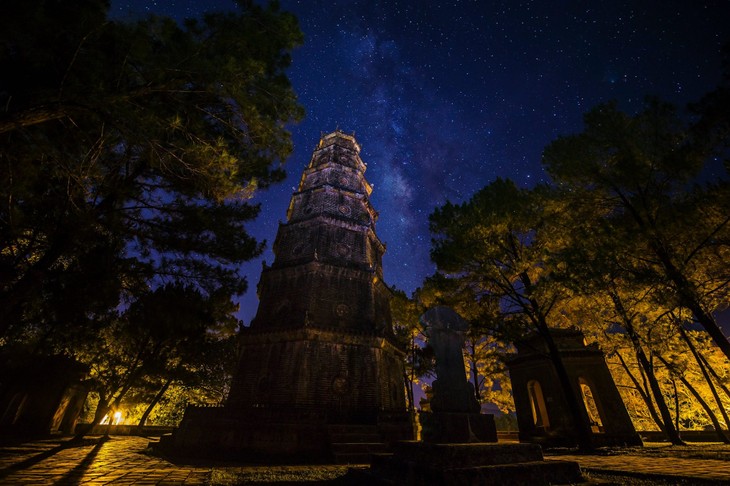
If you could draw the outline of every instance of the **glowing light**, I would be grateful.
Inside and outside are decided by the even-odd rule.
[[[120,411],[115,411],[111,419],[111,425],[120,425],[123,421],[123,413]],[[103,418],[100,423],[102,425],[108,425],[110,422],[110,417],[107,413]]]

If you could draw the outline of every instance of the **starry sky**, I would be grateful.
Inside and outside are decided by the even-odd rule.
[[[254,288],[259,279],[262,259],[271,264],[274,258],[271,249],[279,222],[285,220],[288,203],[321,133],[339,129],[355,135],[362,148],[361,157],[368,167],[366,177],[374,187],[371,201],[381,215],[375,230],[388,247],[383,261],[385,281],[410,294],[435,270],[429,259],[428,215],[445,201],[462,202],[497,177],[510,178],[525,188],[548,179],[540,165],[541,151],[555,137],[581,130],[583,114],[598,103],[616,99],[623,111],[636,112],[647,95],[654,95],[683,107],[719,85],[722,69],[721,46],[730,41],[730,2],[725,0],[501,1],[473,0],[280,0],[281,8],[297,15],[306,43],[294,51],[289,76],[307,114],[304,121],[291,127],[295,149],[287,164],[288,180],[255,196],[262,205],[262,215],[248,227],[253,235],[270,243],[263,257],[242,267],[251,287],[241,301],[240,318],[248,325],[258,307]],[[150,12],[179,19],[198,16],[202,11],[234,9],[233,0],[111,0],[113,17],[130,20]]]

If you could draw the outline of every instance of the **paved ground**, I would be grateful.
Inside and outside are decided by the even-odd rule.
[[[125,485],[194,485],[211,484],[211,478],[226,478],[226,469],[237,472],[233,477],[240,477],[248,469],[244,467],[229,468],[185,465],[177,465],[146,453],[148,439],[137,437],[113,436],[107,440],[97,437],[91,437],[78,444],[67,444],[67,439],[34,441],[15,445],[0,446],[0,484],[19,485],[97,485],[106,484]],[[672,479],[667,483],[666,478],[675,478],[678,483],[683,480],[685,484],[730,484],[730,460],[689,457],[657,457],[653,455],[620,455],[549,455],[546,459],[576,460],[586,471],[610,471],[650,477],[665,477],[664,484],[672,484]],[[257,474],[258,484],[265,481],[257,471],[265,468],[247,468]],[[272,469],[272,482],[281,481],[282,477]]]
[[[78,484],[91,485],[113,484],[126,485],[199,485],[206,484],[211,469],[207,467],[178,466],[162,459],[145,454],[149,439],[138,437],[114,436],[105,441],[100,436],[83,440],[80,444],[70,445],[65,444],[68,439],[35,441],[15,446],[5,446],[0,448],[0,484],[17,485],[74,485]]]
[[[565,460],[578,462],[584,471],[609,472],[647,478],[658,478],[682,480],[688,484],[730,484],[730,461],[724,460],[710,459],[621,455],[560,455],[556,456],[546,455],[546,460]]]

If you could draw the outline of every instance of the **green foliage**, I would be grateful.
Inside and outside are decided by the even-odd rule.
[[[618,110],[616,103],[599,105],[584,116],[584,131],[580,134],[561,137],[551,143],[544,151],[543,161],[548,172],[559,181],[593,189],[610,191],[619,196],[631,187],[641,190],[670,191],[677,188],[698,173],[704,161],[704,153],[688,142],[688,135],[672,106],[654,99],[648,99],[644,110],[633,117]]]
[[[493,402],[506,411],[513,408],[504,360],[509,349],[508,344],[533,331],[549,337],[548,326],[557,327],[561,324],[558,309],[568,298],[565,288],[555,284],[553,276],[555,262],[553,256],[564,244],[565,239],[557,237],[563,204],[554,191],[544,186],[531,190],[519,189],[510,181],[498,179],[481,190],[468,202],[458,206],[448,203],[430,215],[431,230],[434,235],[431,255],[440,270],[448,273],[431,280],[432,284],[441,289],[440,298],[447,294],[451,305],[471,322],[465,356],[478,400]]]
[[[510,413],[503,413],[499,414],[495,414],[494,418],[497,431],[510,432],[517,432],[518,428],[517,419],[515,415]]]
[[[584,132],[560,138],[545,148],[543,162],[583,218],[575,220],[574,231],[583,237],[572,246],[584,254],[575,261],[591,256],[591,265],[598,265],[598,277],[610,281],[621,275],[626,283],[650,286],[659,304],[671,309],[678,306],[687,308],[730,359],[730,344],[711,314],[728,304],[728,260],[730,237],[730,218],[728,214],[728,188],[727,182],[705,187],[688,186],[715,152],[714,135],[701,140],[698,126],[690,127],[683,123],[672,108],[655,100],[649,100],[644,110],[633,116],[621,113],[614,104],[601,105],[586,115]],[[600,233],[599,239],[593,235],[597,228]]]
[[[423,393],[426,384],[424,380],[432,376],[435,365],[432,350],[424,345],[426,339],[423,333],[423,327],[419,320],[419,316],[424,312],[417,298],[408,298],[404,292],[394,288],[390,304],[393,322],[393,327],[395,338],[401,348],[405,351],[404,362],[404,384],[406,391],[407,405],[409,410],[415,410],[417,406],[415,402],[415,387],[419,387]]]
[[[243,225],[257,215],[260,208],[247,202],[255,190],[283,178],[279,165],[292,150],[285,124],[303,116],[284,72],[290,61],[289,51],[303,39],[294,18],[272,5],[265,7],[242,1],[237,13],[212,13],[181,26],[168,19],[151,17],[133,24],[108,21],[106,1],[65,2],[33,0],[6,4],[0,31],[0,142],[0,194],[4,203],[0,211],[0,309],[5,317],[1,331],[23,332],[28,325],[50,328],[90,326],[109,311],[154,287],[173,282],[196,286],[208,295],[234,295],[245,291],[246,281],[238,274],[237,265],[261,253],[262,245],[247,234]]]
[[[149,17],[134,23],[110,21],[106,0],[6,2],[0,24],[0,193],[0,337],[6,346],[22,344],[38,353],[63,353],[91,366],[91,379],[100,402],[96,418],[130,398],[149,403],[161,391],[163,403],[175,395],[220,404],[235,353],[226,343],[237,325],[232,297],[245,291],[248,284],[239,273],[240,264],[260,254],[264,245],[246,233],[245,226],[261,209],[249,201],[256,191],[284,178],[281,166],[293,147],[286,126],[304,115],[284,72],[290,64],[290,51],[303,41],[295,18],[273,3],[263,6],[240,0],[237,12],[208,14],[180,25],[167,18]]]
[[[535,330],[545,328],[546,319],[552,319],[557,306],[566,296],[563,288],[554,284],[552,275],[556,263],[553,257],[564,244],[565,239],[560,237],[562,202],[551,189],[541,186],[533,190],[519,189],[510,181],[498,179],[477,193],[469,202],[457,206],[447,203],[430,216],[431,231],[434,236],[431,257],[440,270],[448,273],[449,285],[459,289],[451,295],[460,295],[456,300],[468,303],[461,312],[491,323],[493,330],[505,337],[522,335],[529,329]]]
[[[229,300],[218,302],[190,287],[167,285],[140,297],[127,311],[101,330],[94,341],[81,348],[72,348],[65,351],[91,367],[90,378],[99,400],[96,420],[100,420],[109,408],[113,410],[147,406],[161,390],[160,404],[168,416],[165,423],[175,420],[187,404],[221,404],[226,396],[236,357],[235,348],[235,321],[230,315],[232,304]]]
[[[666,406],[675,402],[675,385],[679,395],[682,427],[699,427],[716,422],[728,399],[725,373],[712,370],[727,367],[728,345],[712,314],[730,305],[730,216],[730,191],[725,180],[702,186],[694,183],[708,161],[727,151],[728,113],[719,111],[708,102],[725,96],[725,85],[694,107],[701,116],[691,125],[677,115],[672,106],[648,99],[645,109],[634,116],[620,112],[614,103],[598,106],[585,116],[585,129],[579,134],[561,137],[545,148],[543,161],[555,184],[520,190],[510,182],[497,179],[461,206],[447,203],[431,215],[432,258],[443,274],[432,280],[443,292],[431,292],[438,300],[449,294],[462,313],[481,317],[473,322],[473,355],[486,335],[513,342],[531,329],[548,336],[548,327],[579,326],[590,341],[597,341],[611,359],[611,367],[636,422],[644,428],[673,421]],[[700,341],[700,358],[695,359],[679,336],[695,320],[708,331],[692,338]],[[656,404],[663,414],[648,413],[648,403]],[[724,352],[725,364],[716,360]],[[708,346],[710,335],[716,346]],[[649,386],[654,378],[658,386]]]

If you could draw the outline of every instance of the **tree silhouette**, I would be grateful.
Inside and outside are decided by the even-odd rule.
[[[292,150],[285,124],[303,115],[283,70],[289,65],[289,51],[302,40],[295,19],[272,4],[264,8],[242,0],[236,13],[211,13],[181,26],[169,19],[152,17],[134,23],[110,22],[105,1],[64,2],[32,0],[6,2],[0,28],[0,144],[3,148],[0,158],[0,307],[0,335],[23,332],[25,326],[91,326],[103,314],[160,285],[173,282],[195,286],[207,295],[222,292],[230,296],[244,292],[247,284],[236,266],[260,253],[263,245],[247,234],[243,225],[258,214],[259,207],[248,202],[254,191],[284,177],[279,165]]]

